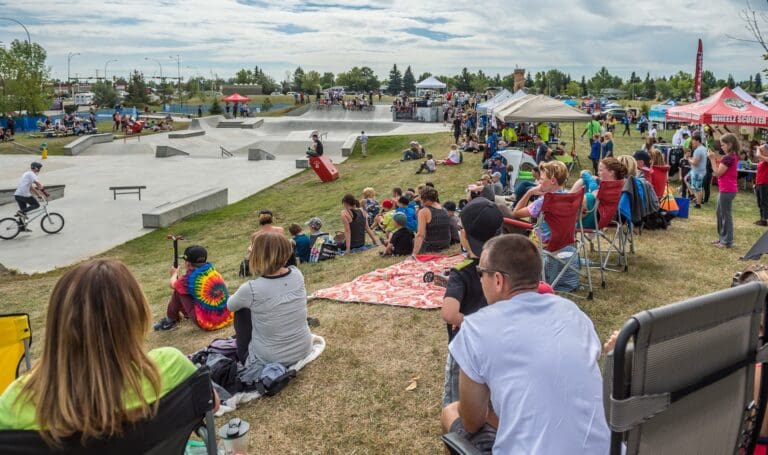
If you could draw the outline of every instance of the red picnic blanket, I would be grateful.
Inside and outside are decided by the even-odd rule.
[[[354,302],[400,306],[422,309],[436,309],[441,307],[445,289],[432,283],[425,283],[423,279],[425,273],[430,272],[437,274],[453,267],[465,259],[461,254],[451,256],[420,256],[419,259],[429,259],[425,261],[409,259],[385,268],[361,275],[350,282],[340,284],[333,287],[316,291],[310,298],[321,298],[334,300],[342,302]]]

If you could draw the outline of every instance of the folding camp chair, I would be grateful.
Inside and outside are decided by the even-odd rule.
[[[756,401],[754,386],[756,363],[761,363],[763,372],[767,371],[768,350],[759,335],[760,320],[766,323],[765,300],[768,289],[762,282],[754,282],[635,314],[628,320],[618,336],[613,353],[605,360],[604,395],[607,421],[612,431],[611,454],[683,453],[698,454],[751,453],[761,426],[768,392],[768,374],[762,375],[758,397]]]
[[[670,166],[666,165],[655,165],[651,167],[650,180],[652,186],[657,196],[660,200],[664,197],[668,181],[668,175]]]
[[[536,225],[506,218],[504,220],[505,224],[516,226],[524,229],[536,231],[545,221],[550,228],[551,238],[547,244],[538,243],[543,265],[541,278],[545,279],[546,260],[555,261],[562,267],[558,275],[549,283],[554,289],[569,270],[587,277],[588,299],[593,299],[593,291],[589,261],[585,260],[583,265],[580,265],[580,258],[587,258],[584,242],[583,228],[579,227],[582,235],[576,236],[577,220],[581,214],[584,195],[584,188],[575,193],[545,193],[541,213],[537,220]],[[566,257],[562,257],[557,253],[569,246],[573,246],[576,252]]]
[[[0,315],[0,393],[12,382],[18,377],[22,361],[25,361],[27,372],[31,367],[31,359],[30,348],[32,337],[31,327],[28,314],[8,314],[4,315]]]
[[[142,454],[149,455],[183,454],[191,433],[204,425],[204,431],[199,432],[206,445],[208,455],[215,455],[217,451],[213,413],[214,397],[210,374],[207,369],[199,370],[160,399],[157,413],[150,419],[126,426],[122,437],[89,441],[84,448],[81,444],[79,435],[74,435],[62,441],[63,447],[59,450],[53,451],[45,442],[37,431],[27,430],[10,430],[0,431],[0,452],[4,455],[36,455],[50,454],[95,455],[99,454],[122,455]]]
[[[574,169],[575,165],[575,161],[573,156],[569,155],[565,154],[567,155],[554,155],[554,159],[561,162],[565,164],[569,174],[570,176],[571,171]]]
[[[613,270],[608,268],[611,254],[616,253],[618,257],[618,265],[625,273],[628,269],[626,252],[623,247],[623,230],[620,222],[616,221],[620,199],[624,185],[624,180],[616,180],[612,181],[600,181],[594,207],[584,217],[594,216],[594,229],[583,228],[582,233],[582,241],[589,241],[592,247],[591,238],[596,238],[599,257],[599,265],[601,280],[601,286],[605,289],[605,270]],[[607,229],[612,225],[616,227],[614,234],[610,236]],[[603,251],[602,240],[607,241],[607,247]]]

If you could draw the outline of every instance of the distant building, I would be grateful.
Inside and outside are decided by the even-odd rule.
[[[264,92],[261,86],[256,84],[230,84],[228,85],[222,85],[221,91],[225,97],[236,93],[244,96],[253,95],[260,95]]]
[[[127,90],[128,86],[128,82],[124,79],[120,78],[121,79],[117,79],[114,83],[114,88],[119,91],[123,91]]]
[[[93,100],[94,94],[93,92],[82,92],[78,93],[75,93],[74,98],[74,104],[79,105],[89,105],[93,104]]]

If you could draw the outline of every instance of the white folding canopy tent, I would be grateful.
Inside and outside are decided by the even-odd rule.
[[[421,81],[416,84],[416,89],[430,89],[434,90],[439,89],[444,89],[447,87],[446,84],[440,81],[434,76],[429,76],[429,77]]]
[[[494,110],[493,114],[503,122],[573,122],[573,141],[572,146],[575,145],[576,139],[575,122],[587,122],[591,120],[591,115],[587,114],[560,101],[544,95],[526,95],[523,97],[513,100],[504,106]]]

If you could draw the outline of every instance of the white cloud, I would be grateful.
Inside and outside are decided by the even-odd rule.
[[[507,74],[517,65],[535,71],[558,67],[576,77],[592,75],[602,66],[625,76],[634,70],[641,74],[668,75],[681,70],[692,71],[697,37],[704,39],[705,67],[721,77],[731,73],[742,80],[768,66],[762,59],[760,47],[727,39],[726,35],[745,35],[738,12],[746,5],[739,0],[715,0],[705,5],[685,1],[665,2],[660,0],[596,2],[591,0],[489,1],[338,0],[302,2],[295,0],[187,0],[112,2],[85,0],[74,3],[30,0],[6,5],[3,14],[26,23],[34,40],[46,47],[54,76],[66,77],[66,53],[80,52],[71,62],[71,74],[94,75],[110,58],[120,60],[109,65],[109,73],[126,75],[135,68],[150,74],[158,72],[157,63],[144,57],[160,59],[165,75],[176,75],[176,63],[168,56],[181,54],[183,75],[216,73],[224,78],[233,75],[238,68],[260,66],[279,80],[300,64],[305,69],[340,72],[358,64],[372,67],[380,77],[385,77],[394,62],[401,66],[411,65],[415,73],[456,74],[463,67]],[[0,21],[0,41],[24,39],[23,29],[11,22]],[[407,33],[406,29],[423,29],[458,38],[439,41]]]

